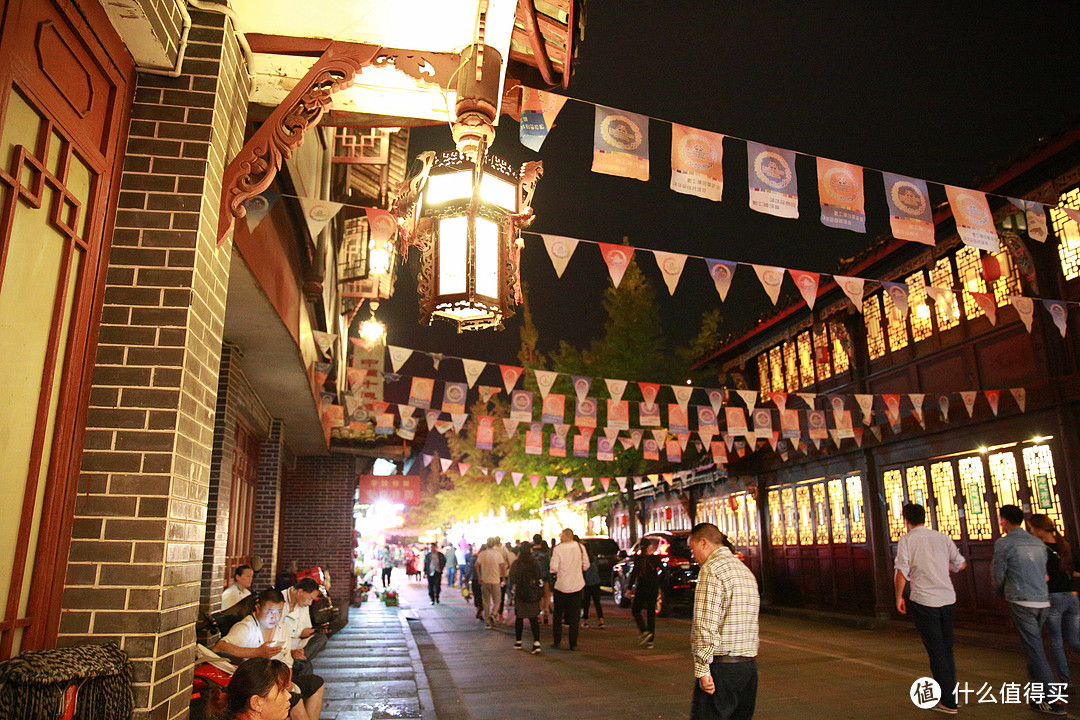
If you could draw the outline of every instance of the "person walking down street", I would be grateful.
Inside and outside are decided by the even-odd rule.
[[[950,575],[961,571],[967,566],[955,543],[949,536],[925,526],[925,508],[918,504],[908,503],[901,509],[907,531],[899,540],[895,565],[894,583],[897,611],[902,614],[910,613],[929,657],[932,676],[941,688],[942,698],[934,709],[947,714],[957,714],[956,674],[953,650],[953,624],[956,596]],[[909,600],[905,601],[903,594],[909,582],[911,586]]]
[[[392,571],[394,567],[394,558],[390,546],[386,544],[379,552],[379,558],[381,570],[381,579],[384,590],[388,588],[390,583]]]
[[[460,586],[465,588],[466,580],[466,574],[471,563],[472,553],[471,545],[463,542],[459,548],[457,553],[458,563],[458,573]]]
[[[759,645],[759,593],[756,579],[744,563],[735,557],[724,543],[724,537],[716,525],[701,522],[693,528],[689,537],[689,545],[700,568],[694,598],[691,641],[695,678],[691,720],[749,720],[754,715],[758,677],[756,658]]]
[[[447,587],[454,587],[456,578],[458,565],[457,558],[457,551],[453,544],[448,544],[445,549],[444,555],[446,568]]]
[[[1046,623],[1046,630],[1050,646],[1050,656],[1059,684],[1069,685],[1072,681],[1065,650],[1066,643],[1073,652],[1080,652],[1080,602],[1073,590],[1075,578],[1080,574],[1080,564],[1070,545],[1058,531],[1053,520],[1045,514],[1034,514],[1027,519],[1031,533],[1045,544],[1048,553],[1046,570],[1050,603],[1050,608]]]
[[[1046,656],[1042,639],[1042,629],[1046,622],[1050,607],[1046,570],[1047,550],[1044,543],[1023,529],[1024,513],[1020,507],[1011,504],[1001,506],[998,510],[1001,536],[995,543],[991,567],[992,580],[995,592],[1007,600],[1010,612],[1026,655],[1029,680],[1048,690],[1053,682],[1053,674]],[[1063,703],[1038,702],[1033,698],[1029,703],[1033,710],[1047,714],[1066,715]]]
[[[573,531],[567,527],[560,535],[560,542],[552,551],[550,570],[554,578],[554,616],[552,621],[553,643],[552,648],[560,649],[562,630],[562,625],[565,619],[569,626],[569,648],[572,652],[577,649],[581,608],[581,595],[585,585],[584,572],[589,566],[589,560],[583,546],[575,541]]]
[[[515,649],[522,649],[522,638],[524,622],[528,620],[533,640],[531,654],[540,654],[539,623],[538,617],[540,609],[539,602],[542,596],[541,571],[528,543],[522,543],[516,559],[509,569],[508,583],[513,589],[515,620]]]
[[[446,559],[443,553],[439,549],[437,543],[432,542],[424,561],[424,570],[428,585],[428,591],[431,604],[435,605],[440,603],[440,597],[443,571],[446,564]]]
[[[586,550],[590,566],[584,572],[585,585],[583,593],[583,607],[582,626],[587,627],[590,607],[590,603],[594,604],[599,629],[604,629],[604,621],[601,603],[601,582],[596,558],[585,544],[581,543]]]
[[[479,578],[481,586],[483,613],[486,626],[490,629],[495,629],[495,617],[500,598],[500,587],[507,570],[500,544],[490,538],[484,549],[478,554],[475,562],[476,572]]]
[[[476,610],[476,619],[483,620],[483,602],[482,587],[476,565],[476,561],[478,557],[478,553],[474,553],[470,545],[467,551],[468,563],[466,567],[466,575],[462,580],[462,584],[468,583],[474,606]]]
[[[637,556],[630,578],[630,586],[634,588],[634,596],[632,606],[632,614],[640,633],[639,644],[650,649],[654,647],[655,633],[655,613],[659,590],[660,558],[655,555],[656,545],[655,541],[647,540],[642,545],[641,553]],[[643,609],[646,615],[643,620],[642,613]]]
[[[496,537],[495,541],[498,547],[502,552],[505,564],[504,569],[504,575],[501,581],[500,596],[497,614],[498,621],[502,621],[504,613],[506,597],[510,589],[506,574],[516,558],[516,556],[509,542],[503,543],[500,537]]]
[[[543,584],[543,591],[540,603],[541,614],[544,624],[548,623],[551,610],[552,590],[552,580],[550,570],[550,549],[539,533],[533,536],[532,552],[537,561],[540,568]]]

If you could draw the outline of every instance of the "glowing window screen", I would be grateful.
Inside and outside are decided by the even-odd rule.
[[[1071,280],[1080,277],[1080,225],[1063,211],[1056,208],[1049,208],[1050,221],[1054,233],[1061,240],[1058,251],[1061,262],[1062,270],[1066,279]],[[1080,188],[1074,188],[1060,195],[1059,205],[1074,209],[1080,209]]]
[[[907,346],[908,340],[906,321],[900,315],[899,309],[895,305],[891,297],[888,293],[883,293],[882,297],[884,305],[884,313],[887,323],[887,331],[889,343],[889,350],[894,352]]]
[[[813,333],[814,359],[814,364],[818,381],[823,381],[832,376],[832,368],[829,359],[831,352],[828,334],[828,326],[824,324],[814,326]],[[824,361],[821,361],[823,356]]]
[[[847,493],[847,503],[850,532],[850,539],[852,543],[867,543],[866,535],[861,476],[855,475],[845,478]]]
[[[988,456],[991,481],[997,497],[997,508],[1007,504],[1020,505],[1019,494],[1019,481],[1015,456],[1012,451],[1007,451]]]
[[[785,368],[785,380],[788,392],[794,392],[800,389],[796,343],[788,341],[784,343],[783,347]]]
[[[883,480],[890,538],[894,542],[898,541],[904,530],[903,518],[901,513],[904,502],[903,487],[903,476],[899,469],[887,470],[883,475]]]
[[[850,344],[846,328],[841,323],[830,323],[829,330],[832,340],[832,349],[831,358],[836,374],[840,374],[848,371],[849,367],[849,358],[845,346]]]
[[[812,508],[809,484],[801,484],[796,487],[799,530],[799,544],[804,545],[810,545],[814,544],[814,528],[812,518]]]
[[[818,482],[813,485],[813,495],[816,535],[816,542],[821,545],[827,545],[829,542],[829,528],[828,505],[826,495],[826,486],[825,482]]]
[[[872,295],[864,299],[863,306],[863,312],[867,335],[868,355],[871,360],[882,357],[885,352],[885,344],[881,321],[881,309],[878,295]]]
[[[845,509],[845,496],[843,479],[835,478],[828,482],[828,492],[831,511],[832,538],[834,543],[846,543],[848,539],[847,526],[847,519]]]
[[[974,319],[984,314],[973,297],[968,293],[973,292],[986,292],[985,285],[982,276],[982,267],[980,259],[979,250],[968,246],[964,246],[956,251],[956,265],[960,283],[965,291],[964,296],[964,312],[967,318]]]
[[[959,459],[958,465],[962,493],[965,503],[965,518],[967,526],[967,536],[969,540],[987,540],[993,538],[993,528],[994,520],[991,516],[985,500],[985,479],[981,455]]]
[[[927,338],[932,334],[931,313],[925,288],[925,275],[920,271],[906,278],[905,282],[909,288],[909,310],[908,317],[911,327],[913,340],[917,342]]]
[[[935,312],[938,330],[946,330],[956,326],[959,322],[960,312],[960,303],[954,293],[951,303],[936,303]],[[931,284],[936,287],[951,289],[956,285],[953,276],[951,257],[944,257],[939,259],[931,271]]]
[[[952,539],[957,540],[961,539],[961,530],[958,510],[955,498],[956,493],[953,467],[950,461],[942,461],[931,465],[931,481],[936,504],[935,513],[937,523],[936,528],[941,532],[948,534]]]
[[[784,536],[786,545],[792,546],[798,544],[798,523],[795,511],[795,505],[794,488],[789,486],[782,489],[782,503],[784,518]]]
[[[1056,488],[1056,476],[1051,449],[1047,444],[1024,446],[1022,453],[1025,471],[1030,491],[1032,512],[1044,514],[1052,518],[1059,529],[1062,525],[1060,500]]]

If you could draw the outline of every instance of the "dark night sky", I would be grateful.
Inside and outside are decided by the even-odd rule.
[[[937,3],[599,2],[588,2],[585,32],[568,96],[745,139],[929,180],[933,201],[945,200],[939,182],[969,187],[1038,140],[1080,122],[1080,2],[1016,3],[1007,14],[994,3]],[[724,141],[724,202],[718,203],[669,191],[670,124],[650,122],[651,178],[648,183],[590,172],[594,107],[570,100],[538,155],[519,145],[517,123],[503,115],[493,151],[516,164],[539,157],[546,168],[534,202],[537,218],[530,230],[612,243],[628,235],[633,246],[826,272],[864,248],[870,239],[889,230],[880,174],[866,172],[867,235],[827,228],[820,224],[814,158],[799,156],[800,220],[787,220],[756,213],[747,206],[745,143]],[[564,339],[582,348],[602,328],[601,296],[611,282],[596,246],[580,244],[562,279],[557,279],[540,238],[527,234],[522,265],[542,349],[549,351]],[[457,334],[449,324],[418,325],[415,253],[400,271],[394,296],[379,309],[391,344],[515,365],[521,316],[508,320],[506,330]],[[650,254],[636,259],[658,289],[670,344],[683,344],[696,333],[702,312],[721,304],[702,261],[689,259],[676,294],[670,300]],[[726,329],[745,329],[769,304],[752,270],[740,267],[722,311]],[[453,148],[448,128],[440,126],[414,130],[409,154]]]

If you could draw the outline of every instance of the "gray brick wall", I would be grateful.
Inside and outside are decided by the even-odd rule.
[[[184,74],[177,79],[142,74],[138,78],[111,255],[87,426],[88,430],[63,605],[59,645],[115,640],[127,651],[134,665],[137,718],[186,717],[194,655],[195,623],[199,598],[222,334],[231,245],[217,248],[215,236],[222,170],[242,144],[247,88],[241,55],[222,15],[196,12]]]

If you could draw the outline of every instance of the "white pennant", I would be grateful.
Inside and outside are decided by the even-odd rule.
[[[605,378],[605,382],[611,398],[616,402],[621,401],[623,395],[628,381],[615,379],[609,379]]]
[[[450,459],[444,459],[440,458],[440,462],[442,470],[445,473],[450,467],[454,462]]]
[[[1031,298],[1020,296],[1013,296],[1011,295],[1007,298],[1017,311],[1029,335],[1032,330],[1032,324],[1034,312],[1034,304]]]
[[[925,397],[925,393],[909,393],[908,395],[913,407],[913,413],[921,426],[925,429],[925,420],[923,410],[923,406]]]
[[[574,478],[570,477],[564,477],[563,479],[565,487],[568,492],[572,490],[574,482]]]
[[[939,411],[940,412],[942,421],[948,423],[949,421],[950,400],[948,395],[939,395],[938,401]]]
[[[685,263],[687,256],[682,254],[658,251],[654,250],[653,254],[669,291],[669,295],[673,295],[680,279]]]
[[[583,487],[587,491],[589,491],[593,488],[594,478],[590,477],[582,477],[581,479]]]
[[[300,197],[299,200],[313,244],[318,236],[330,221],[342,208],[344,204],[330,201]]]
[[[935,301],[935,306],[947,317],[952,316],[955,302],[955,295],[951,289],[931,286],[926,286],[926,293]]]
[[[768,295],[775,306],[782,286],[785,269],[781,267],[752,264],[753,267],[761,283]]]
[[[519,421],[515,420],[504,418],[503,421],[505,431],[508,438],[515,437]]]
[[[523,472],[511,472],[511,477],[516,488],[519,485],[523,477]]]
[[[615,479],[620,491],[625,493],[627,486],[627,482],[628,478],[625,476],[617,476]]]
[[[719,416],[720,409],[722,409],[724,401],[724,391],[720,389],[709,389],[708,394],[710,404],[717,416]]]
[[[1016,401],[1021,413],[1026,411],[1026,388],[1012,388],[1010,391]]]
[[[861,278],[835,275],[833,277],[841,289],[853,304],[859,313],[863,313],[863,300],[865,279]]]
[[[543,399],[546,398],[559,373],[554,371],[534,370],[535,377]]]
[[[755,407],[758,396],[758,391],[754,390],[738,390],[736,391],[743,400],[749,413],[752,413]]]
[[[555,485],[558,480],[558,476],[552,475],[546,475],[545,479],[549,487],[549,489],[553,489]]]
[[[620,431],[618,428],[604,427],[604,434],[609,443],[614,444],[615,440],[618,436]]]
[[[577,239],[553,235],[541,234],[547,251],[558,277],[561,278],[564,271],[578,244]]]
[[[694,389],[692,386],[687,386],[671,385],[672,389],[678,404],[683,411],[687,410],[688,404]]]
[[[440,412],[436,410],[430,410],[425,415],[429,431],[433,430],[440,417]]]
[[[411,349],[391,345],[387,347],[390,356],[392,367],[394,372],[398,372],[405,361],[413,354],[413,350]]]
[[[976,391],[962,391],[960,394],[967,410],[969,414],[969,418],[973,416],[973,411],[977,393]]]
[[[795,393],[807,406],[811,410],[816,409],[815,402],[817,395],[816,393]]]
[[[433,455],[426,454],[422,454],[422,460],[425,467],[429,466],[434,457]]]
[[[460,432],[469,416],[467,413],[452,413],[451,416],[452,421],[455,432]]]
[[[472,388],[480,375],[486,367],[487,363],[483,361],[466,359],[462,359],[466,379],[469,387]]]

